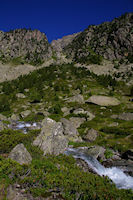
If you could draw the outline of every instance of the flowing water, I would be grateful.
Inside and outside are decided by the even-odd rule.
[[[78,149],[68,148],[65,152],[66,155],[71,155],[75,158],[79,158],[85,161],[88,165],[91,168],[98,174],[101,176],[107,176],[116,184],[117,188],[122,189],[133,189],[133,177],[130,176],[125,174],[122,170],[116,167],[106,168],[99,163],[96,159],[90,156]]]
[[[22,130],[26,135],[27,132],[30,128],[35,129],[38,127],[42,128],[35,122],[34,123],[30,122],[17,121],[12,124],[9,124],[8,127],[14,130]]]

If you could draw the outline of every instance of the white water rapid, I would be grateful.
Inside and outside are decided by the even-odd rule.
[[[65,152],[66,155],[71,155],[75,158],[79,158],[85,161],[88,165],[91,168],[98,174],[101,176],[107,176],[116,184],[117,188],[122,189],[132,189],[133,191],[133,177],[130,176],[125,174],[122,170],[116,167],[106,168],[99,163],[96,159],[86,154],[78,149],[68,148]]]

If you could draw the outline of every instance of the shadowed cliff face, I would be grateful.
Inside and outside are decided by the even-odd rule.
[[[115,19],[111,22],[106,22],[100,25],[96,26],[92,25],[90,26],[74,38],[74,40],[68,45],[64,48],[64,52],[69,56],[67,57],[71,56],[74,60],[75,61],[80,61],[87,60],[89,56],[94,55],[100,55],[106,59],[112,60],[119,59],[117,60],[123,59],[127,59],[127,57],[130,61],[133,54],[133,13],[129,13]]]

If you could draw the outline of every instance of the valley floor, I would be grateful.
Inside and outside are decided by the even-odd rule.
[[[74,148],[84,147],[88,148],[88,155],[92,155],[102,163],[105,167],[115,166],[119,167],[126,173],[133,176],[133,120],[133,100],[132,87],[121,79],[117,80],[109,74],[103,75],[97,75],[84,67],[75,66],[72,64],[66,64],[62,65],[52,65],[34,71],[29,74],[21,76],[16,79],[9,81],[0,83],[0,180],[0,199],[17,200],[32,199],[30,200],[57,199],[80,200],[97,199],[102,200],[115,199],[128,200],[133,199],[133,194],[132,190],[117,189],[115,185],[106,177],[101,177],[94,173],[90,169],[86,169],[86,164],[81,161],[79,163],[71,156],[64,155],[65,148],[69,147]],[[28,164],[25,163],[22,165],[18,163],[18,159],[15,151],[14,158],[15,162],[9,158],[12,151],[18,144],[24,144],[25,150],[29,152],[31,159]],[[29,67],[27,72],[32,71]],[[21,156],[21,147],[19,150]]]

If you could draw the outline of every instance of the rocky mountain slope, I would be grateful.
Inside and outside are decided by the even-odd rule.
[[[132,59],[133,51],[133,13],[128,13],[118,18],[115,19],[111,22],[105,22],[100,25],[91,25],[86,29],[82,32],[66,36],[60,39],[52,41],[50,45],[45,34],[37,30],[16,29],[12,31],[6,32],[0,32],[0,58],[3,62],[7,62],[11,60],[15,63],[29,63],[33,65],[40,65],[49,59],[54,59],[54,61],[60,60],[62,55],[66,56],[67,58],[71,58],[74,62],[98,64],[102,62],[103,58],[109,60],[118,60],[122,62],[125,60],[133,63],[133,57]]]
[[[111,22],[106,22],[96,26],[95,25],[91,25],[86,29],[74,38],[72,42],[64,48],[64,52],[69,56],[67,57],[72,57],[75,62],[88,62],[88,63],[96,60],[97,58],[97,62],[101,61],[99,56],[101,56],[106,59],[111,60],[122,60],[127,59],[130,61],[133,54],[133,13],[129,13],[124,15],[120,17],[115,19]]]
[[[58,52],[62,52],[64,48],[70,44],[71,44],[71,43],[76,36],[80,34],[81,33],[75,33],[75,34],[64,36],[64,37],[60,39],[54,40],[51,42],[51,46],[54,48],[55,52],[60,53]]]

